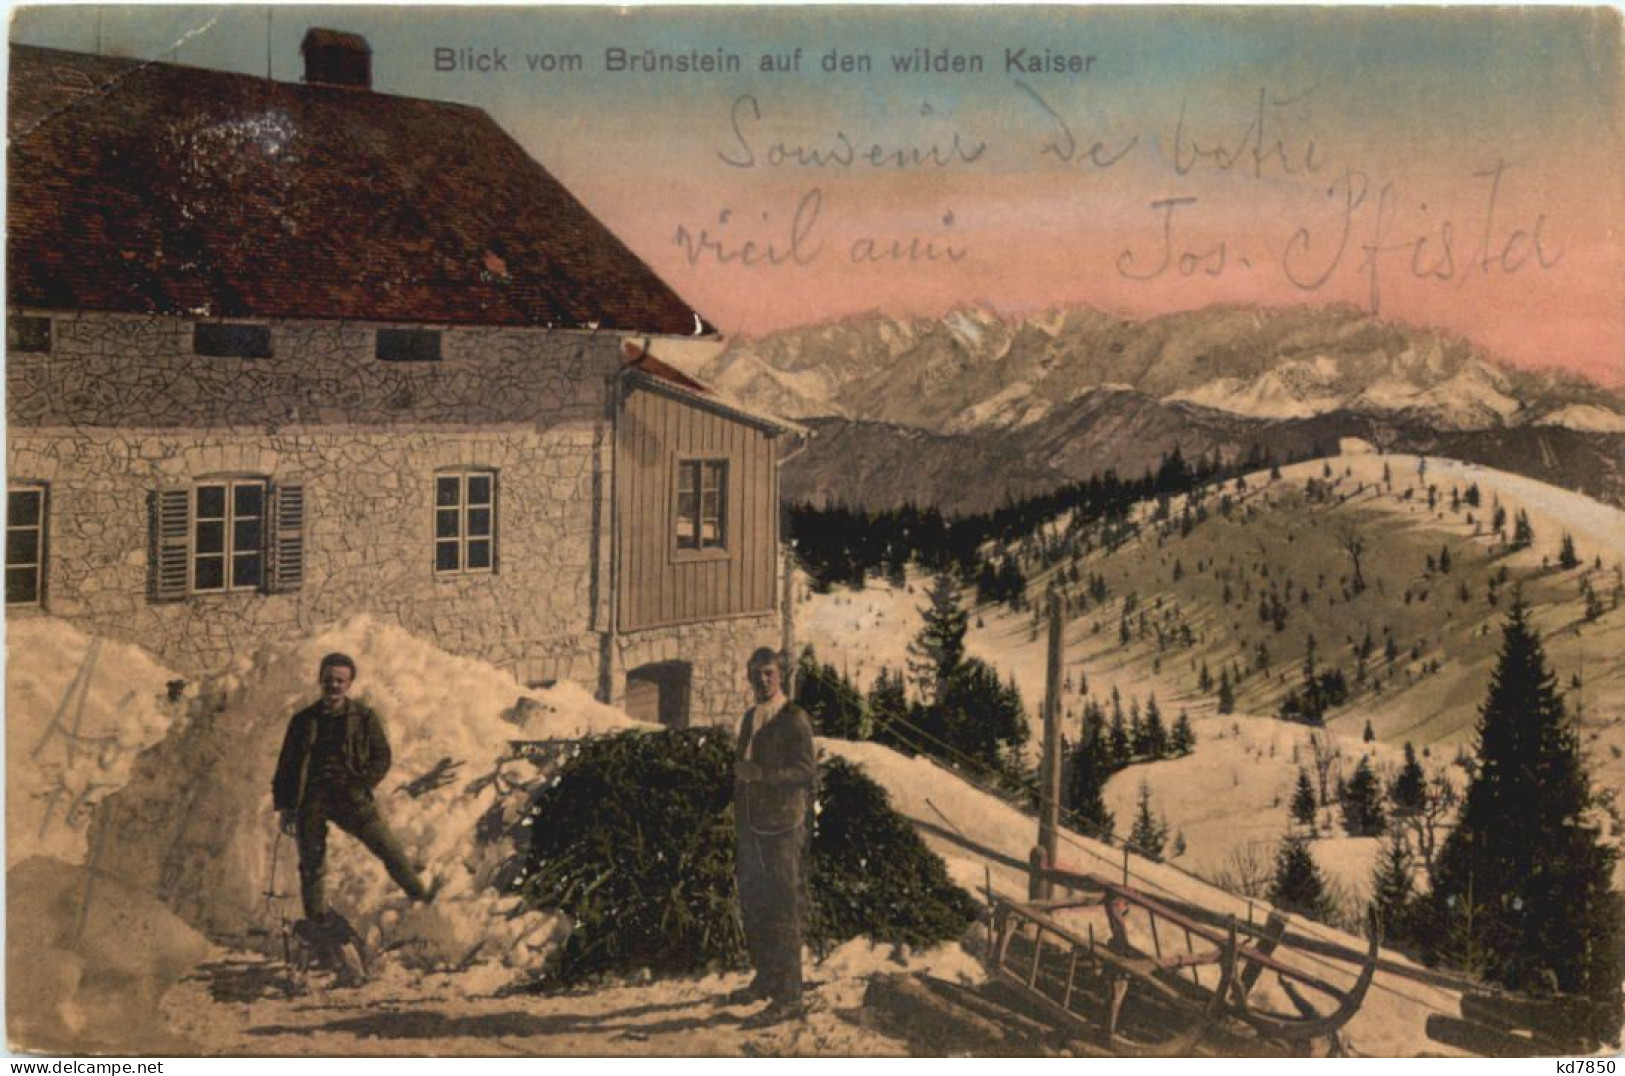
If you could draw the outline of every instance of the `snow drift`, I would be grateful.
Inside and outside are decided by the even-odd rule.
[[[527,800],[524,786],[540,777],[536,764],[513,754],[510,743],[571,740],[636,723],[570,683],[543,690],[525,690],[507,673],[483,662],[451,655],[390,625],[362,616],[306,639],[276,643],[200,686],[183,728],[139,758],[125,788],[108,797],[91,830],[95,867],[163,900],[185,921],[219,939],[279,939],[283,927],[300,916],[296,851],[292,839],[279,834],[269,786],[288,717],[313,699],[320,656],[334,650],[350,653],[360,668],[353,695],[379,711],[395,754],[392,770],[377,790],[380,809],[414,861],[443,884],[434,906],[411,906],[370,853],[335,827],[329,832],[328,904],[351,919],[374,952],[390,950],[419,967],[440,967],[492,961],[518,969],[538,969],[554,937],[555,924],[490,887],[514,849],[507,835]],[[33,656],[17,652],[14,663],[28,665]]]

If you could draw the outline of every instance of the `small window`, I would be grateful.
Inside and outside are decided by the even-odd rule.
[[[8,488],[8,507],[6,523],[6,604],[11,605],[37,605],[42,602],[45,558],[46,490],[41,486],[13,486]]]
[[[495,570],[495,473],[487,471],[439,473],[435,479],[435,539],[434,560],[436,572],[445,574],[488,573]]]
[[[376,333],[376,356],[379,360],[405,362],[436,362],[441,360],[441,332],[434,330],[410,329],[379,329]]]
[[[272,354],[270,328],[264,325],[217,323],[199,323],[194,326],[194,352],[202,357],[269,358]]]
[[[266,522],[266,484],[263,480],[249,479],[200,484],[194,488],[192,511],[192,559],[191,588],[193,592],[217,592],[259,588],[264,581]]]
[[[676,542],[678,551],[720,550],[726,548],[726,512],[728,465],[726,460],[683,460],[678,463]]]
[[[9,351],[42,353],[51,351],[52,343],[52,323],[50,317],[13,315],[7,318],[7,347]]]

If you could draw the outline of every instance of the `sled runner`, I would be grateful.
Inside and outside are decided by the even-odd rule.
[[[1047,870],[1045,875],[1072,893],[1059,899],[1019,902],[1000,898],[995,904],[994,939],[988,965],[996,977],[1059,1021],[1100,1039],[1112,1055],[1142,1057],[1192,1055],[1210,1031],[1243,1036],[1294,1052],[1337,1048],[1336,1034],[1359,1011],[1377,967],[1378,938],[1373,930],[1369,950],[1352,984],[1341,987],[1300,965],[1282,945],[1286,920],[1274,915],[1263,927],[1239,924],[1232,917],[1222,930],[1172,908],[1132,888],[1089,875]]]

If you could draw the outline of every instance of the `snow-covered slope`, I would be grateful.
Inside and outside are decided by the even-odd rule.
[[[1211,875],[1229,868],[1237,855],[1267,861],[1289,823],[1286,809],[1298,767],[1308,763],[1306,729],[1275,719],[1282,694],[1299,680],[1307,632],[1318,637],[1322,660],[1353,674],[1352,647],[1369,631],[1376,640],[1372,687],[1330,713],[1328,731],[1346,776],[1365,752],[1390,773],[1406,740],[1415,743],[1430,771],[1444,770],[1472,737],[1511,591],[1521,586],[1570,709],[1581,710],[1583,738],[1595,787],[1625,794],[1625,669],[1610,657],[1625,651],[1625,609],[1613,603],[1625,550],[1625,511],[1525,477],[1445,459],[1362,452],[1285,467],[1275,483],[1263,472],[1248,476],[1246,493],[1227,491],[1238,507],[1235,520],[1220,520],[1213,494],[1205,507],[1215,515],[1184,538],[1148,534],[1110,554],[1097,550],[1076,564],[1081,577],[1098,572],[1110,581],[1111,595],[1072,622],[1067,630],[1066,736],[1077,738],[1084,679],[1096,703],[1119,690],[1125,708],[1156,698],[1166,723],[1187,710],[1199,735],[1195,758],[1129,766],[1107,788],[1120,836],[1128,832],[1140,781],[1146,779],[1174,834],[1183,831],[1190,849],[1181,862]],[[797,635],[865,690],[882,667],[904,669],[908,642],[919,628],[925,581],[915,577],[904,592],[881,586],[805,597],[796,611]],[[1044,688],[1045,640],[1030,616],[999,606],[972,610],[967,650],[1016,680],[1035,724]],[[1149,634],[1121,645],[1118,630],[1124,596],[1132,591],[1140,608],[1170,610],[1198,634],[1193,647],[1161,646]],[[1369,838],[1315,847],[1351,898],[1366,889],[1376,841]],[[1214,678],[1237,663],[1247,672],[1236,715],[1219,720],[1214,692],[1198,687],[1204,662]],[[1340,590],[1349,565],[1337,537],[1346,528],[1365,536],[1368,589],[1352,601]],[[1507,555],[1489,529],[1497,503],[1511,519],[1526,512],[1536,537],[1532,548]],[[1279,633],[1256,615],[1262,592],[1291,579],[1291,622]],[[1305,504],[1303,487],[1330,469],[1337,483],[1329,503]],[[1427,573],[1424,559],[1448,544],[1459,560],[1452,574]],[[1582,563],[1568,572],[1556,569],[1564,534],[1572,538]],[[1603,612],[1585,621],[1582,582],[1604,595]],[[1488,580],[1506,570],[1498,606],[1487,602]],[[1471,485],[1478,488],[1480,508],[1451,502]],[[1259,676],[1254,660],[1260,642],[1267,648],[1269,667]],[[1041,592],[1049,578],[1028,564],[1031,585]],[[1389,631],[1397,641],[1394,660],[1379,654]],[[1437,489],[1437,507],[1427,507],[1427,485]],[[1368,721],[1379,743],[1362,743]]]
[[[488,831],[494,821],[516,822],[525,797],[508,794],[538,771],[510,753],[509,742],[567,739],[635,725],[624,713],[601,705],[573,683],[532,691],[492,665],[446,653],[389,624],[360,616],[312,637],[271,645],[199,689],[172,735],[154,744],[156,719],[113,696],[91,697],[84,723],[120,741],[151,745],[120,788],[103,796],[91,834],[93,867],[163,897],[187,922],[220,936],[239,935],[299,918],[296,858],[290,839],[279,835],[270,795],[270,778],[290,714],[315,699],[315,673],[321,655],[336,650],[352,654],[359,666],[356,695],[380,712],[393,748],[394,766],[379,791],[380,807],[410,855],[445,883],[432,908],[411,907],[372,857],[348,841],[330,845],[327,897],[375,944],[410,939],[410,951],[427,964],[459,960],[479,946],[481,960],[517,967],[538,966],[558,924],[516,910],[487,887],[513,847]],[[74,639],[61,625],[44,625],[27,635],[12,634],[8,672],[14,687],[7,725],[21,735],[49,721],[54,698],[29,686],[61,679],[72,658],[40,643]],[[145,700],[164,675],[125,653],[121,666],[103,665],[134,698]],[[409,783],[438,769],[444,778],[414,795]]]

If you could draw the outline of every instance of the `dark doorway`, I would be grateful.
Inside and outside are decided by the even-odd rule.
[[[643,721],[656,722],[668,728],[687,728],[690,722],[689,705],[691,665],[682,661],[671,661],[643,665],[627,673],[625,709],[630,716]]]

